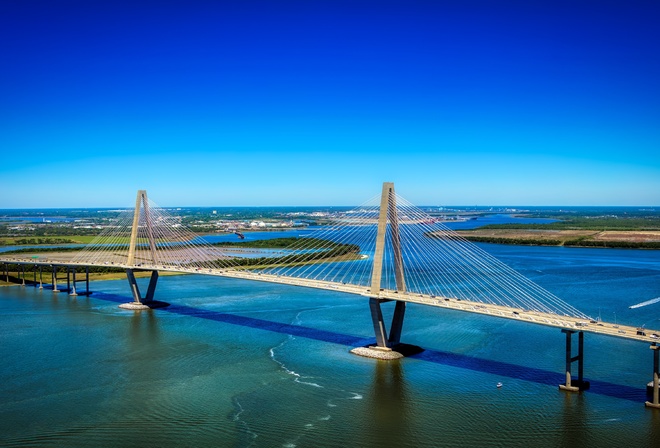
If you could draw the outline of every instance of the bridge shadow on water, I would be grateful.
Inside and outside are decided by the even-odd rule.
[[[166,312],[279,333],[343,345],[353,348],[370,344],[375,344],[375,338],[364,338],[330,331],[283,323],[181,305],[173,305],[150,312]],[[499,361],[491,360],[438,350],[426,349],[422,352],[409,357],[414,359],[454,367],[547,385],[556,387],[564,381],[564,374],[557,372],[551,371]],[[615,398],[638,402],[643,402],[647,399],[645,389],[627,386],[614,383],[587,378],[591,385],[588,392]],[[125,303],[131,299],[123,296],[98,292],[94,292],[93,298],[119,303]]]

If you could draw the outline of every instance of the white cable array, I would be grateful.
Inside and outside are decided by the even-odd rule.
[[[220,266],[223,260],[230,258],[220,249],[203,243],[199,236],[182,225],[179,217],[174,217],[165,210],[160,208],[149,200],[146,209],[139,210],[138,229],[135,243],[134,262],[130,265],[135,267],[197,269],[212,266],[216,268]],[[133,221],[135,210],[124,211],[72,260],[75,263],[99,265],[129,266],[129,250]]]
[[[441,297],[456,298],[480,303],[500,305],[527,310],[586,318],[587,316],[500,261],[475,244],[469,241],[397,195],[397,210],[406,288],[408,292]],[[330,224],[310,234],[305,238],[316,238],[337,243],[359,245],[361,254],[370,258],[369,263],[362,263],[358,260],[340,262],[322,263],[323,256],[320,248],[318,260],[310,259],[308,264],[299,267],[283,266],[264,269],[265,273],[359,285],[370,285],[372,262],[375,245],[379,203],[361,206]],[[393,246],[391,242],[392,226],[388,225],[383,263],[382,284],[383,289],[396,290]],[[305,242],[300,240],[291,250],[295,253],[302,253],[299,248]],[[321,249],[328,250],[327,244]]]
[[[380,194],[360,206],[335,218],[331,224],[322,226],[275,254],[266,251],[260,258],[240,257],[241,252],[229,247],[222,248],[205,242],[203,238],[183,226],[180,218],[173,216],[150,201],[139,216],[133,267],[192,271],[237,269],[271,275],[370,287],[380,208]],[[500,305],[527,310],[586,318],[587,316],[503,263],[478,246],[462,237],[401,197],[396,195],[396,207],[405,289],[408,293],[466,300],[486,304]],[[134,211],[120,213],[73,261],[81,264],[127,266]],[[390,222],[387,226],[383,259],[381,288],[397,291],[394,246],[392,242],[393,227]]]

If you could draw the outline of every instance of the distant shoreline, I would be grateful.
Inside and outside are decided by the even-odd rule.
[[[660,231],[644,231],[638,230],[626,231],[560,230],[515,229],[476,229],[472,230],[461,230],[456,233],[469,241],[477,242],[512,245],[557,246],[592,248],[619,248],[642,249],[660,249]]]

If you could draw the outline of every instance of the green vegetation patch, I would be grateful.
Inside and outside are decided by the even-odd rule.
[[[80,251],[84,248],[80,247],[54,247],[52,248],[26,248],[16,249],[8,251],[2,252],[2,254],[10,254],[31,253],[40,254],[44,253],[61,252],[71,252]]]
[[[517,245],[554,246],[581,247],[623,248],[640,249],[660,249],[660,242],[654,241],[644,241],[600,240],[589,239],[589,237],[582,237],[570,239],[530,238],[514,238],[491,236],[484,236],[468,235],[462,233],[463,237],[472,242],[492,243],[496,244]]]
[[[306,250],[311,252],[289,254],[277,257],[237,258],[232,260],[233,266],[242,267],[261,268],[279,266],[292,266],[322,262],[354,260],[359,258],[360,249],[358,245],[333,242],[328,240],[313,238],[303,238],[289,237],[245,242],[227,243],[216,243],[217,246],[234,247],[267,248]]]
[[[480,230],[499,229],[524,229],[547,230],[593,230],[597,231],[614,230],[626,231],[645,230],[660,230],[660,218],[652,216],[649,217],[563,217],[561,221],[550,223],[530,223],[526,224],[522,223],[493,224],[484,226],[479,228]]]
[[[299,249],[303,250],[308,249],[329,249],[346,245],[328,240],[316,238],[283,237],[285,238],[281,238],[265,239],[252,241],[238,242],[223,242],[213,243],[214,246],[231,247],[237,247],[281,249]]]

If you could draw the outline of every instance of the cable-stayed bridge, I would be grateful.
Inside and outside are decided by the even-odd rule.
[[[21,266],[25,282],[25,266],[33,266],[35,281],[38,267],[41,285],[44,265],[53,269],[52,288],[57,291],[56,267],[67,266],[67,290],[76,295],[76,271],[93,267],[111,267],[125,269],[134,301],[120,306],[130,309],[155,308],[168,305],[154,300],[159,272],[195,273],[331,290],[363,296],[368,299],[376,340],[372,347],[357,349],[358,354],[385,359],[396,357],[400,346],[406,307],[409,302],[560,328],[566,334],[566,382],[559,387],[572,391],[588,388],[588,383],[583,380],[583,336],[588,332],[652,343],[654,358],[654,396],[650,406],[660,407],[657,335],[651,331],[594,320],[506,265],[396,194],[392,183],[384,183],[381,194],[285,247],[259,249],[210,244],[182,224],[180,218],[172,215],[149,200],[144,189],[138,192],[134,209],[125,211],[108,225],[91,243],[78,252],[66,252],[37,255],[3,255],[0,260],[8,274],[10,264]],[[149,271],[151,275],[146,293],[142,295],[135,276],[135,271]],[[380,306],[393,301],[393,321],[386,323]],[[576,361],[578,365],[577,379],[571,378],[571,366]],[[578,334],[577,355],[573,354],[572,336]],[[73,288],[68,277],[73,269]]]

